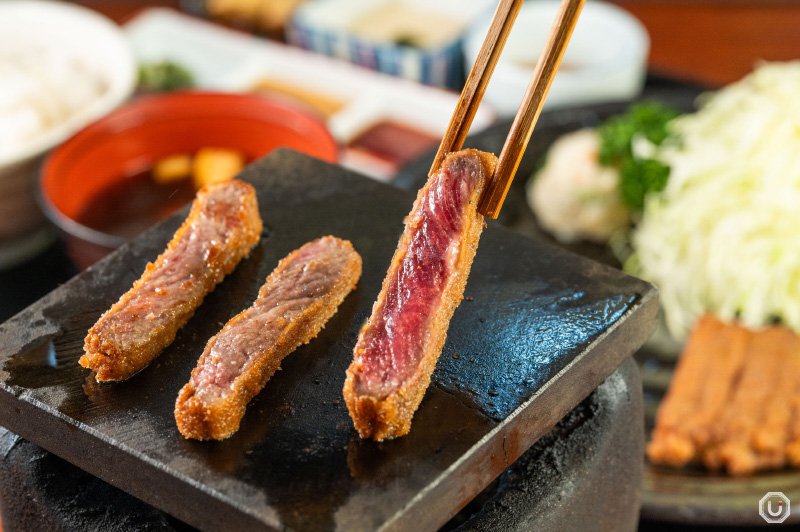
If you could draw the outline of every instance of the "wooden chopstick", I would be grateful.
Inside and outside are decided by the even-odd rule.
[[[485,216],[496,219],[529,140],[545,99],[559,66],[585,0],[563,0],[547,39],[546,44],[536,66],[522,103],[518,111],[500,155],[496,171],[480,200],[478,212]],[[465,85],[433,162],[429,175],[433,174],[438,170],[447,154],[461,149],[495,67],[524,0],[500,0],[483,43]]]
[[[478,205],[478,212],[492,219],[496,219],[526,148],[548,92],[562,59],[568,43],[586,0],[563,0],[550,31],[546,44],[536,66],[522,103],[516,115],[510,131],[499,157],[497,168]]]
[[[501,0],[494,14],[487,34],[466,82],[430,170],[430,174],[434,174],[438,170],[447,154],[461,149],[477,110],[498,60],[522,5],[524,0]]]

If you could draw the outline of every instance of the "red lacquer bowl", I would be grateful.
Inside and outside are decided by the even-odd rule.
[[[59,228],[66,241],[69,254],[78,267],[82,269],[95,262],[124,242],[123,238],[90,228],[77,222],[75,218],[97,193],[111,184],[150,167],[160,158],[177,153],[193,153],[203,147],[233,148],[239,151],[251,162],[279,147],[287,147],[330,162],[336,162],[338,155],[337,143],[319,119],[301,109],[257,95],[196,92],[180,92],[139,98],[85,128],[53,151],[43,163],[40,178],[40,199],[45,213]]]

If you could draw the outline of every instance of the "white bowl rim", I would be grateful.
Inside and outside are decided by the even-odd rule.
[[[574,83],[582,81],[586,78],[594,79],[605,74],[612,73],[622,65],[628,64],[632,59],[638,59],[638,55],[644,55],[645,61],[649,50],[650,40],[648,32],[642,23],[628,11],[617,5],[601,0],[591,0],[584,5],[582,16],[604,16],[615,23],[615,29],[625,31],[629,40],[642,43],[641,50],[631,46],[626,46],[610,61],[594,64],[585,65],[578,69],[559,71],[559,78]],[[488,24],[471,27],[465,39],[465,55],[467,60],[475,56],[483,40]],[[504,60],[502,55],[495,69],[497,77],[508,76],[530,78],[532,70],[519,66],[515,62]],[[554,16],[560,4],[558,0],[538,0],[523,5],[520,17],[533,10],[551,12]]]
[[[119,53],[117,75],[109,77],[109,87],[93,104],[54,127],[37,135],[17,151],[4,155],[0,154],[0,169],[20,164],[41,155],[67,139],[90,123],[105,115],[127,99],[133,92],[137,79],[137,64],[134,52],[123,30],[107,17],[86,7],[64,2],[45,0],[1,0],[0,5],[0,14],[22,10],[35,10],[39,13],[46,12],[50,15],[67,14],[76,20],[105,34],[111,40],[106,42],[105,46],[116,48]]]

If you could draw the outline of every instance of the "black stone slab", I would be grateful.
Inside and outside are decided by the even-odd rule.
[[[594,391],[443,527],[438,532],[550,532],[604,530],[624,532],[636,530],[642,477],[644,441],[641,380],[634,359],[629,359]],[[0,515],[3,532],[29,532],[33,530],[57,532],[197,532],[195,528],[186,525],[0,427]]]
[[[641,498],[644,446],[644,414],[642,404],[642,384],[636,364],[630,358],[593,392],[499,476],[495,491],[461,526],[439,532],[577,532],[600,531],[631,532],[637,530]]]
[[[619,366],[651,334],[658,305],[653,287],[611,269],[493,226],[485,231],[462,304],[454,317],[443,354],[408,437],[380,444],[361,440],[354,432],[340,393],[356,336],[378,292],[414,196],[290,151],[280,151],[249,167],[241,177],[256,186],[265,227],[261,244],[208,298],[161,356],[148,368],[124,383],[99,385],[78,363],[86,330],[138,277],[148,261],[154,259],[180,224],[185,211],[154,228],[0,326],[0,424],[95,475],[203,530],[435,530],[506,468]],[[309,240],[328,234],[351,240],[365,261],[362,279],[321,334],[291,356],[249,408],[238,433],[224,442],[185,442],[175,427],[172,411],[177,392],[187,380],[206,341],[225,321],[250,304],[264,279],[282,257]]]

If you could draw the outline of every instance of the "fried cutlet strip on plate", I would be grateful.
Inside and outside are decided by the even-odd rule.
[[[698,321],[687,342],[678,363],[667,393],[658,410],[652,439],[647,448],[647,454],[652,461],[675,466],[682,466],[696,459],[697,451],[686,423],[689,418],[698,412],[698,405],[704,388],[713,377],[708,356],[709,351],[718,349],[726,343],[727,325],[712,316],[705,316]]]
[[[143,274],[133,285],[88,331],[80,364],[95,371],[97,381],[120,381],[128,378],[145,367],[167,346],[173,341],[178,330],[188,321],[207,294],[232,271],[259,241],[263,229],[254,189],[242,181],[235,180],[207,187],[199,191],[187,218],[174,235],[164,252],[153,262],[148,264]]]
[[[285,357],[316,336],[359,280],[362,266],[360,257],[350,242],[328,236],[310,242],[285,257],[268,277],[253,305],[231,319],[218,334],[210,339],[189,381],[180,391],[175,406],[175,419],[181,433],[187,438],[206,440],[227,438],[237,430],[249,401],[258,394],[276,371]]]

